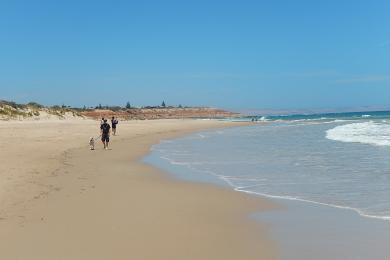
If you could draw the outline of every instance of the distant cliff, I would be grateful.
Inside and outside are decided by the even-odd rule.
[[[169,119],[192,118],[214,118],[235,117],[239,116],[239,114],[219,109],[213,108],[202,107],[178,108],[174,107],[168,108],[152,107],[147,108],[134,108],[116,111],[108,110],[101,110],[97,109],[89,111],[82,112],[81,114],[86,117],[95,118],[108,117],[115,116],[124,119],[129,120],[136,119],[140,120],[151,119]]]
[[[47,107],[34,102],[31,102],[27,104],[18,104],[14,102],[6,101],[0,101],[0,120],[65,120],[70,119],[75,120],[92,118],[90,119],[99,119],[102,117],[106,117],[106,118],[114,116],[124,120],[169,119],[198,118],[214,118],[235,117],[239,116],[239,114],[215,108],[199,107],[158,107],[130,108],[110,107],[105,109],[81,108],[73,108],[62,106],[57,106]]]

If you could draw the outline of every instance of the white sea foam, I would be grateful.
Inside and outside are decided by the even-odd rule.
[[[250,191],[237,187],[238,188],[234,188],[234,190],[250,194],[257,195],[269,198],[276,199],[282,199],[287,200],[298,201],[308,203],[335,208],[347,210],[351,210],[363,217],[382,220],[389,221],[390,221],[390,216],[381,216],[370,214],[365,213],[363,210],[356,208],[345,206],[341,206],[339,205],[320,202],[296,197],[286,196],[272,195],[258,192]]]
[[[386,149],[378,149],[377,154],[372,153],[373,147],[332,142],[324,142],[324,130],[328,139],[349,143],[361,143],[375,145],[390,146],[390,121],[379,120],[370,122],[366,119],[354,120],[337,120],[314,122],[303,122],[283,124],[277,123],[264,126],[232,129],[228,129],[220,132],[203,132],[168,143],[162,143],[156,146],[153,152],[160,158],[179,170],[178,176],[203,181],[226,185],[237,191],[278,199],[298,201],[354,211],[364,217],[390,221],[390,209],[388,185],[390,179],[387,174],[390,168],[390,164],[384,159],[390,157],[390,151]],[[328,130],[329,124],[335,124],[335,128]],[[215,146],[220,147],[221,151],[216,153]],[[184,167],[189,170],[182,171],[179,167]],[[312,123],[319,124],[324,126],[312,126]],[[286,129],[285,125],[293,128]],[[294,147],[293,153],[290,147]],[[209,140],[213,140],[211,145]]]
[[[375,145],[380,146],[390,146],[390,124],[380,123],[371,121],[367,122],[362,122],[349,124],[338,126],[332,129],[326,131],[326,136],[328,139],[337,141],[355,143],[359,143]]]

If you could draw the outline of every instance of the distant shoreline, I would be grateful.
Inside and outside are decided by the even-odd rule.
[[[25,104],[18,104],[14,102],[0,100],[0,120],[17,120],[21,121],[26,120],[51,120],[80,119],[100,119],[104,117],[108,118],[113,116],[123,120],[139,120],[162,119],[210,118],[216,118],[237,117],[241,114],[216,108],[204,107],[186,107],[180,106],[176,107],[172,106],[150,106],[138,108],[134,107],[119,107],[115,106],[111,107],[81,108],[75,108],[64,106],[53,106],[49,107],[33,102]]]

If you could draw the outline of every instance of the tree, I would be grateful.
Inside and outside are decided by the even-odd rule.
[[[102,109],[102,105],[100,103],[98,106],[98,109]]]
[[[165,109],[166,105],[164,100],[161,105],[161,107],[164,107]]]
[[[131,105],[129,101],[126,103],[126,109],[130,109],[131,107]]]
[[[29,106],[36,108],[43,108],[44,106],[36,102],[30,102],[26,105]]]
[[[86,106],[84,104],[83,110],[86,110]]]
[[[179,108],[183,108],[183,107],[180,103],[178,107]]]

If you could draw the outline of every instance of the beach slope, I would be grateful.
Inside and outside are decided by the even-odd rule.
[[[247,217],[252,212],[271,209],[275,207],[265,200],[225,189],[203,184],[189,183],[175,180],[159,170],[140,162],[143,156],[149,152],[150,146],[161,140],[204,129],[231,126],[235,123],[194,120],[166,120],[121,122],[118,130],[119,136],[112,138],[111,150],[104,151],[98,142],[96,151],[88,151],[88,137],[97,133],[98,122],[86,120],[81,122],[11,123],[0,123],[0,133],[11,137],[1,141],[1,173],[0,250],[0,259],[40,259],[84,259],[170,259],[276,259],[275,245],[267,237],[267,228]]]

